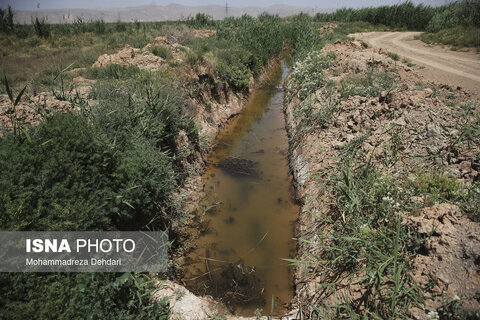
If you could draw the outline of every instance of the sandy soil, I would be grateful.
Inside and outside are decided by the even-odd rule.
[[[419,65],[426,67],[419,71],[429,80],[447,84],[454,87],[459,86],[472,92],[476,97],[480,97],[480,55],[472,52],[464,52],[452,51],[445,47],[441,46],[431,46],[419,40],[414,40],[414,36],[422,33],[419,32],[371,32],[351,34],[350,36],[365,41],[374,47],[381,47],[398,54],[403,58],[406,58]]]

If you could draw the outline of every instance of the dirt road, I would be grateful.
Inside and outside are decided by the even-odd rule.
[[[381,47],[398,54],[403,58],[406,58],[424,68],[418,71],[429,80],[444,83],[454,87],[459,86],[471,92],[478,98],[480,97],[480,55],[472,52],[464,52],[452,51],[445,47],[428,45],[419,40],[414,40],[414,36],[420,34],[420,32],[371,32],[351,34],[350,36],[368,43],[374,47]]]

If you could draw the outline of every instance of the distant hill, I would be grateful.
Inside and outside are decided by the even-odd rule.
[[[136,20],[141,21],[160,21],[177,20],[188,17],[200,12],[210,15],[215,19],[223,19],[226,15],[225,7],[217,5],[193,6],[187,6],[175,4],[171,4],[166,6],[143,6],[120,8],[103,8],[81,9],[56,9],[29,11],[15,11],[15,20],[19,23],[31,23],[31,17],[45,17],[49,23],[56,23],[71,22],[77,17],[81,17],[85,20],[103,19],[106,22],[124,21],[128,22]],[[233,16],[237,17],[246,14],[256,16],[264,12],[286,16],[302,12],[312,14],[319,12],[333,11],[328,9],[316,9],[309,7],[304,7],[285,5],[275,5],[267,7],[228,7],[228,16]]]

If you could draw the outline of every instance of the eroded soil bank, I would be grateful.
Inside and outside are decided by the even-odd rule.
[[[479,151],[479,106],[468,93],[446,85],[436,86],[424,80],[416,70],[390,58],[386,50],[369,48],[365,43],[347,41],[328,45],[320,52],[315,52],[297,65],[287,81],[287,94],[284,107],[290,144],[289,157],[296,187],[296,194],[302,205],[298,227],[298,261],[295,276],[297,306],[305,319],[363,314],[367,317],[395,318],[401,315],[411,318],[426,319],[431,316],[447,316],[454,309],[479,310],[478,293],[480,289],[480,242],[478,217],[480,168]]]

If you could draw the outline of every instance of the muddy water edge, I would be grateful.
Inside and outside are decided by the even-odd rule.
[[[231,311],[240,316],[253,316],[257,309],[262,309],[264,314],[270,314],[272,306],[275,315],[283,315],[293,296],[293,270],[283,258],[294,258],[295,252],[294,230],[299,209],[294,200],[287,159],[288,143],[282,106],[283,102],[283,82],[289,71],[283,61],[272,72],[265,84],[252,93],[243,111],[237,116],[219,133],[208,159],[208,163],[203,179],[205,186],[205,195],[198,211],[200,235],[195,241],[195,247],[185,259],[183,283],[193,292],[203,295],[210,295],[224,302]]]

